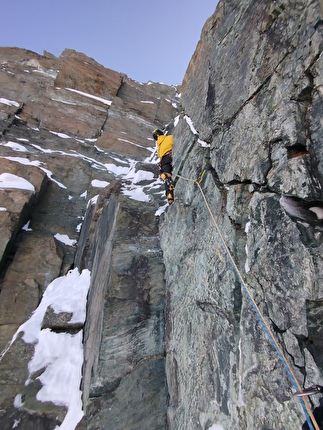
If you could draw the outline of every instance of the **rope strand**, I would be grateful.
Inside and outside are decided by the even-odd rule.
[[[273,333],[265,318],[252,295],[248,286],[245,282],[241,273],[229,249],[216,221],[201,185],[201,183],[206,172],[204,169],[198,181],[178,175],[176,175],[178,178],[195,183],[198,187],[201,193],[216,230],[219,237],[233,267],[251,303],[271,343],[275,349],[287,372],[294,387],[297,391],[301,391],[302,389],[292,369],[287,361],[281,348],[277,342]],[[312,411],[309,401],[305,398],[299,397],[300,402],[310,430],[320,430]]]

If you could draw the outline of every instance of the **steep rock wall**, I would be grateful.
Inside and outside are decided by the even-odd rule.
[[[142,428],[165,428],[167,394],[165,372],[164,341],[164,269],[158,233],[158,219],[155,215],[156,208],[150,205],[144,206],[142,202],[131,201],[120,194],[121,182],[116,182],[107,189],[107,193],[95,209],[89,208],[86,217],[92,216],[92,224],[96,225],[94,235],[89,234],[90,229],[83,229],[82,236],[87,239],[91,238],[90,247],[82,247],[82,237],[76,258],[76,263],[85,251],[88,261],[86,265],[92,274],[84,336],[83,399],[88,414],[78,428],[94,429],[108,427],[115,430],[124,428],[126,422],[127,428],[136,430],[139,424]],[[102,212],[99,221],[95,221],[95,215],[101,206]]]
[[[183,82],[182,99],[183,112],[175,130],[174,164],[176,173],[175,203],[166,214],[161,227],[167,286],[166,323],[166,353],[169,394],[168,424],[170,429],[299,429],[306,420],[299,401],[293,394],[295,387],[267,336],[259,318],[227,255],[199,188],[194,182],[206,170],[201,183],[207,201],[221,233],[251,294],[264,317],[301,387],[322,383],[322,352],[320,336],[322,324],[322,222],[310,208],[322,215],[323,200],[322,189],[322,17],[319,1],[223,0],[204,26],[200,41],[189,65]],[[313,404],[317,406],[319,397],[313,396]]]

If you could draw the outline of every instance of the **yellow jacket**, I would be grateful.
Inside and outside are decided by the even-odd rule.
[[[173,144],[173,135],[159,135],[157,139],[157,150],[158,156],[160,159],[168,152],[172,150]]]

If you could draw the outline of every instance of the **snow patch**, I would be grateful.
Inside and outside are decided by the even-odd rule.
[[[131,187],[124,188],[122,192],[123,192],[123,194],[134,200],[144,202],[149,202],[150,200],[148,195],[146,194],[145,193],[141,187],[129,186]]]
[[[105,104],[110,106],[112,102],[112,101],[104,99],[105,98],[98,97],[91,94],[80,91],[70,88],[65,88],[66,90],[74,92],[84,96],[101,102]]]
[[[17,162],[24,165],[30,165],[38,167],[45,172],[49,179],[54,182],[60,187],[66,189],[66,186],[60,183],[53,178],[52,177],[52,172],[40,166],[43,164],[39,161],[30,161],[29,159],[20,157],[0,157],[7,159],[11,161]]]
[[[58,428],[62,430],[74,430],[83,415],[82,406],[82,393],[80,389],[83,361],[82,330],[75,334],[53,332],[49,329],[41,329],[43,319],[48,307],[52,308],[55,313],[66,312],[74,314],[69,322],[84,324],[86,313],[86,300],[90,283],[90,272],[86,269],[80,274],[77,269],[70,271],[64,276],[55,279],[47,288],[39,305],[32,315],[17,331],[12,340],[13,343],[19,333],[23,332],[23,340],[27,343],[35,343],[35,353],[28,366],[29,377],[25,384],[28,385],[33,379],[33,375],[41,369],[46,368],[38,378],[43,386],[37,394],[37,400],[44,402],[50,402],[67,408],[67,413],[62,423]],[[22,398],[19,393],[14,399],[14,405],[17,409],[23,405]]]
[[[104,188],[108,186],[109,184],[109,182],[100,180],[92,180],[91,185],[92,186],[96,188]]]
[[[210,147],[210,144],[200,139],[198,139],[198,144],[199,142],[200,146],[205,147]]]
[[[13,429],[19,426],[19,425],[21,421],[21,419],[16,420],[15,418],[14,423],[12,427]]]
[[[0,188],[5,189],[18,189],[29,190],[34,192],[35,190],[34,186],[28,181],[25,179],[13,174],[9,173],[3,173],[1,174],[0,175]]]
[[[95,196],[89,200],[88,204],[86,205],[89,206],[94,205],[96,204],[99,197],[99,195],[97,195]]]
[[[42,167],[39,168],[44,171],[49,179],[57,184],[60,188],[67,189],[67,187],[53,178],[52,175],[53,175],[52,172],[47,169],[46,169]]]
[[[98,147],[99,146],[94,145],[95,149],[99,152],[104,153],[105,151]]]
[[[7,98],[0,98],[0,103],[5,104],[11,106],[19,107],[21,105],[18,102],[6,99]]]
[[[61,138],[68,139],[66,138],[71,138],[70,136],[63,133],[56,132],[52,131],[49,130],[49,132],[55,135],[56,135]]]
[[[129,166],[127,167],[116,166],[115,164],[109,163],[107,164],[105,164],[106,169],[110,172],[116,175],[117,176],[121,176],[127,174],[129,171]]]
[[[29,159],[21,157],[0,157],[7,159],[11,161],[17,162],[24,165],[30,165],[38,167],[41,166],[42,163],[41,162],[37,160],[38,161],[30,161]]]
[[[15,396],[14,401],[14,406],[15,408],[19,408],[23,406],[22,396],[23,395],[19,394]]]
[[[78,240],[71,239],[65,234],[60,234],[58,233],[54,235],[55,239],[56,239],[61,242],[69,246],[73,246],[76,245],[77,241]]]
[[[133,172],[129,172],[125,177],[125,179],[132,179],[133,184],[135,184],[139,183],[143,181],[152,181],[154,177],[154,175],[153,173],[148,171],[139,170],[133,174]]]
[[[155,213],[155,216],[159,216],[163,214],[168,206],[169,206],[168,203],[164,205],[159,208],[158,209]]]
[[[195,128],[191,119],[191,118],[186,115],[185,114],[184,118],[186,122],[190,128],[191,132],[195,135],[197,135],[199,134]],[[200,139],[198,139],[198,143],[203,147],[210,147],[210,144]]]
[[[192,120],[186,115],[185,114],[184,118],[186,122],[190,128],[191,132],[195,135],[199,134],[198,133],[196,129],[194,127]]]
[[[22,145],[18,143],[9,141],[2,146],[9,147],[15,151],[20,152],[28,152],[28,151],[25,146]]]
[[[27,231],[34,231],[29,227],[30,223],[30,219],[22,228],[22,230]]]

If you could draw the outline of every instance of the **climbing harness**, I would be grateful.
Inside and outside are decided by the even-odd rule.
[[[204,169],[198,180],[196,180],[178,175],[175,177],[191,182],[195,183],[198,187],[201,193],[218,235],[233,267],[238,277],[240,282],[244,289],[258,318],[264,329],[271,343],[275,349],[287,372],[294,387],[297,391],[301,391],[302,389],[292,369],[285,358],[284,354],[263,314],[256,303],[248,286],[244,280],[241,273],[225,240],[216,221],[201,185],[203,179],[206,172]],[[300,402],[310,430],[320,430],[312,411],[309,401],[305,398],[299,397]]]

